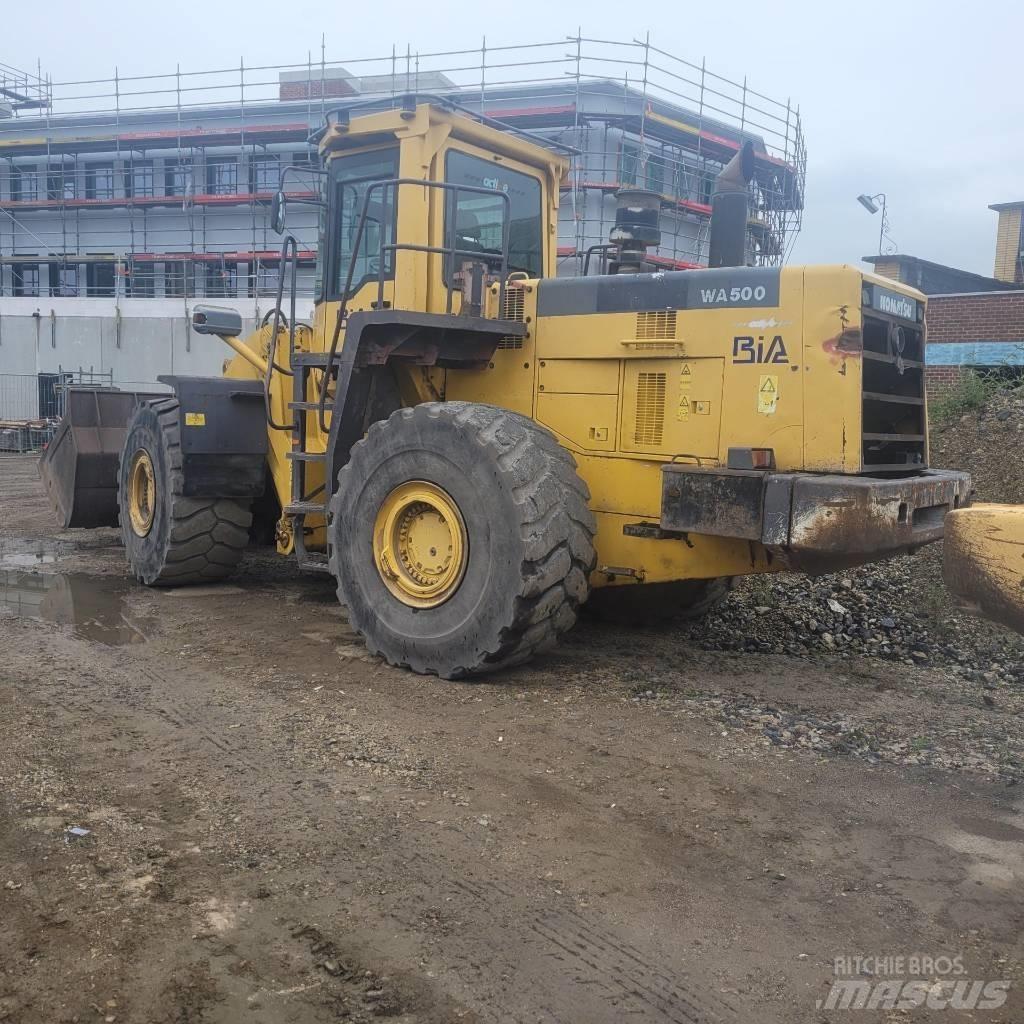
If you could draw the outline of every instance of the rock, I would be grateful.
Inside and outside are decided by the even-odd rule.
[[[886,616],[879,619],[879,625],[885,629],[891,630],[896,628],[896,621],[892,617]]]

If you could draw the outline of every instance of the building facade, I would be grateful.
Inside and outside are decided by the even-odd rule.
[[[271,200],[280,180],[292,200],[316,196],[315,147],[309,140],[332,109],[408,93],[433,94],[573,149],[572,168],[562,183],[558,244],[558,273],[582,274],[592,248],[607,243],[619,188],[642,187],[661,196],[662,242],[651,259],[666,269],[704,265],[714,178],[747,140],[754,146],[756,168],[748,229],[748,262],[773,265],[784,262],[801,224],[805,183],[806,153],[798,109],[665,52],[648,42],[619,44],[580,39],[437,54],[398,53],[339,64],[324,60],[299,65],[71,83],[36,79],[32,104],[0,112],[0,374],[112,373],[115,383],[143,384],[167,372],[219,373],[224,349],[192,333],[189,321],[193,299],[236,306],[250,326],[274,306],[279,282],[281,240],[268,225]],[[287,228],[298,240],[298,290],[301,315],[309,315],[315,290],[318,223],[315,208],[290,203]]]
[[[988,208],[998,213],[996,251],[994,265],[994,276],[999,280],[1024,287],[1024,200],[1006,203],[994,204]]]
[[[662,196],[663,243],[652,257],[664,267],[693,267],[705,263],[713,179],[744,141],[752,142],[756,154],[747,255],[751,263],[781,264],[799,228],[804,194],[805,150],[797,111],[683,61],[659,83],[652,72],[641,84],[629,71],[641,53],[653,68],[651,44],[625,44],[618,64],[603,57],[595,65],[605,76],[584,75],[592,55],[580,40],[560,79],[539,53],[517,67],[522,83],[510,83],[503,74],[493,85],[459,86],[455,71],[425,68],[429,55],[417,55],[416,72],[402,71],[393,55],[390,74],[323,64],[296,70],[259,69],[262,81],[203,87],[178,74],[172,83],[125,80],[90,85],[89,109],[73,109],[72,84],[54,87],[45,107],[0,121],[0,295],[15,297],[247,298],[275,294],[280,241],[269,229],[267,211],[284,167],[292,167],[285,188],[297,196],[314,192],[317,178],[302,171],[317,161],[309,140],[328,110],[406,91],[437,94],[577,150],[563,188],[559,241],[560,273],[580,273],[587,249],[607,242],[614,214],[614,193],[622,187],[643,187]],[[311,295],[316,245],[316,216],[296,205],[288,227],[299,238],[302,288]],[[141,90],[150,90],[154,103],[122,101]],[[101,109],[105,87],[116,105]],[[692,91],[694,103],[682,102],[684,87]]]

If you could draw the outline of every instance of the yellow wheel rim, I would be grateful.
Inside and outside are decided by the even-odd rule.
[[[153,524],[156,498],[155,472],[150,454],[144,449],[139,449],[133,457],[129,474],[128,496],[129,516],[133,531],[140,537],[148,535]]]
[[[384,584],[395,597],[410,607],[421,608],[434,607],[449,599],[458,588],[464,575],[468,556],[468,540],[463,519],[456,503],[442,488],[426,481],[410,481],[394,489],[383,502],[376,517],[373,539],[374,559]]]

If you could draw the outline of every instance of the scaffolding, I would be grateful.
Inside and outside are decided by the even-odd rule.
[[[49,109],[51,102],[51,91],[49,81],[43,77],[40,68],[36,74],[22,71],[0,62],[0,117],[13,117],[24,111],[32,111]]]
[[[754,145],[756,169],[750,192],[749,262],[776,266],[787,259],[801,224],[806,174],[806,151],[799,108],[680,57],[645,39],[620,42],[577,36],[549,42],[495,45],[428,53],[394,47],[385,56],[327,60],[325,49],[297,64],[230,68],[67,82],[8,78],[0,65],[0,98],[8,88],[24,105],[0,121],[0,294],[165,297],[270,295],[276,293],[279,253],[267,216],[282,165],[316,163],[308,138],[330,110],[377,95],[435,93],[576,148],[577,154],[563,183],[558,251],[560,273],[580,273],[585,250],[607,240],[619,187],[646,187],[662,196],[664,242],[653,258],[667,268],[705,265],[711,190],[716,174],[746,140]],[[298,237],[304,286],[312,291],[318,225],[309,207],[288,225]],[[317,179],[299,174],[288,181],[298,197],[314,194]]]

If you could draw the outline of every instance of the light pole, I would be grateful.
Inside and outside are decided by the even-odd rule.
[[[856,199],[871,215],[881,211],[881,217],[878,250],[878,255],[895,253],[897,249],[896,243],[889,234],[890,226],[887,215],[887,198],[885,193],[880,193],[873,195],[861,194]],[[884,245],[887,240],[889,245]]]

